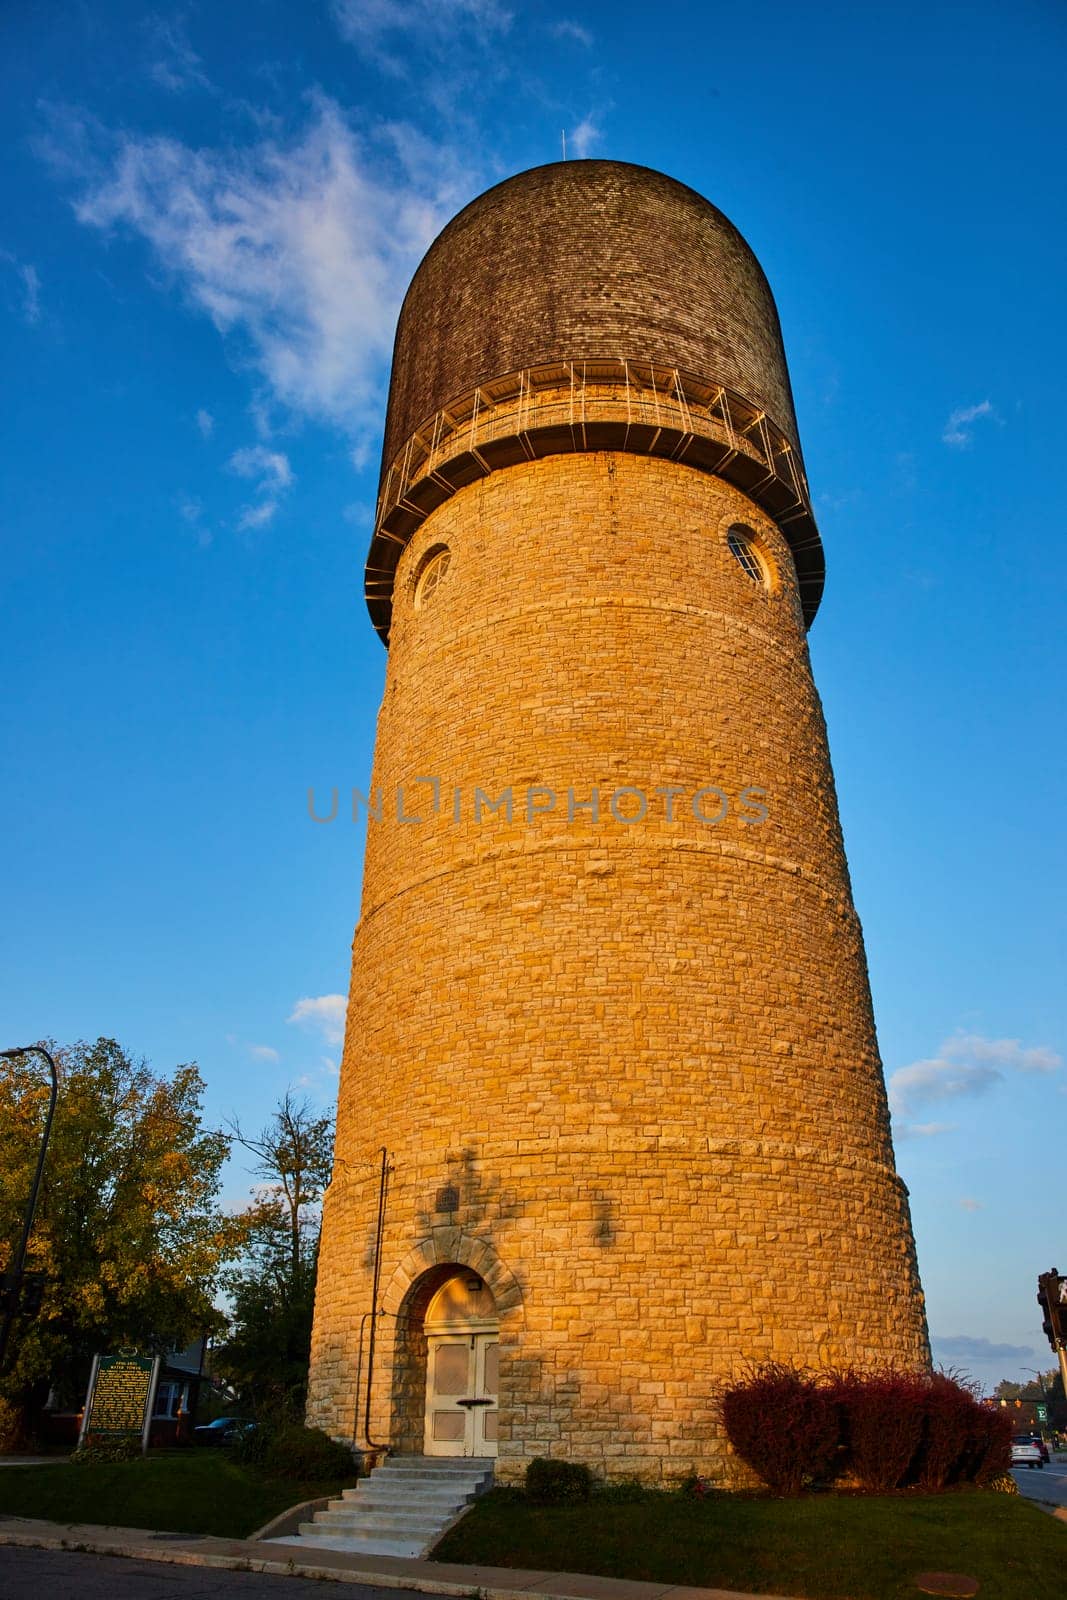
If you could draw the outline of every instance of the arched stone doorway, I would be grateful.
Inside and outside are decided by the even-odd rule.
[[[428,1398],[435,1390],[429,1366],[430,1334],[465,1335],[469,1352],[471,1339],[502,1329],[501,1342],[508,1352],[502,1376],[506,1392],[524,1322],[523,1296],[518,1281],[488,1242],[451,1228],[436,1230],[397,1266],[382,1297],[383,1315],[394,1331],[391,1354],[386,1357],[388,1376],[377,1432],[372,1437],[387,1437],[395,1455],[423,1455],[426,1451]],[[466,1392],[452,1399],[495,1399],[476,1390],[492,1385],[496,1362],[495,1339],[474,1348],[482,1367],[457,1373],[474,1381]],[[476,1437],[435,1441],[451,1454],[461,1455],[477,1443],[479,1453],[496,1457],[498,1450],[493,1434],[498,1421],[496,1404],[476,1408],[490,1413],[492,1420],[482,1425]],[[438,1299],[439,1292],[458,1280],[459,1288]],[[507,1451],[506,1437],[500,1446]]]
[[[469,1269],[459,1269],[440,1286],[427,1307],[423,1323],[427,1346],[424,1451],[429,1456],[496,1457],[498,1445],[499,1325],[493,1293],[481,1277]]]

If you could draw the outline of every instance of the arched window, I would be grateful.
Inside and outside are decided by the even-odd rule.
[[[431,554],[424,564],[417,578],[415,594],[415,606],[420,609],[430,603],[434,598],[440,585],[448,573],[451,557],[449,549],[444,546]]]
[[[758,549],[750,530],[740,526],[735,526],[730,528],[727,534],[727,545],[742,571],[753,581],[765,588],[769,588],[769,579],[766,560]]]

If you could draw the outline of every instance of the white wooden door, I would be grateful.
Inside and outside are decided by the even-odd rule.
[[[496,1457],[497,1452],[499,1340],[496,1332],[430,1334],[428,1338],[425,1453],[434,1456]]]

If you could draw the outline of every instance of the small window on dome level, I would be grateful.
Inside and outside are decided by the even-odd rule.
[[[431,603],[435,597],[438,589],[448,572],[451,558],[450,551],[446,548],[442,548],[432,555],[426,563],[418,577],[415,594],[415,606],[421,608]]]
[[[747,530],[739,527],[730,528],[727,537],[727,545],[738,564],[748,577],[763,587],[768,587],[768,576],[765,564]]]

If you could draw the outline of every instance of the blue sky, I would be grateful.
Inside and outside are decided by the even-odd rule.
[[[3,1043],[113,1035],[161,1069],[196,1058],[209,1081],[209,1115],[260,1122],[288,1083],[330,1102],[361,867],[360,830],[308,821],[306,789],[366,785],[385,658],[361,602],[395,309],[420,254],[451,213],[494,180],[568,152],[647,163],[691,184],[728,213],[761,258],[779,302],[809,475],[828,556],[828,586],[810,642],[831,736],[846,838],[938,1357],[989,1382],[1051,1364],[1034,1298],[1036,1272],[1067,1260],[1056,1200],[1067,1118],[1063,954],[1063,273],[1062,103],[1067,16],[1058,2],[721,6],[531,5],[494,0],[258,0],[157,9],[133,3],[9,0],[0,19],[2,416],[4,864]]]

